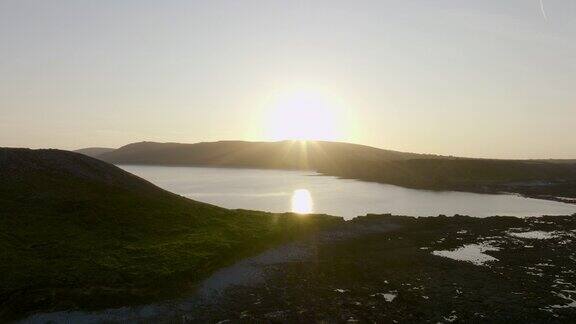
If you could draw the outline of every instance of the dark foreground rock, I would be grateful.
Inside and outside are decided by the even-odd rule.
[[[576,216],[529,218],[494,217],[485,219],[462,217],[411,218],[387,216],[368,216],[357,219],[352,223],[373,224],[392,223],[403,227],[392,232],[371,233],[350,239],[320,243],[315,246],[315,254],[305,260],[266,266],[270,278],[265,283],[256,287],[236,287],[229,290],[217,307],[210,307],[198,312],[190,321],[275,322],[367,322],[378,323],[399,322],[506,322],[529,323],[576,322]],[[468,244],[483,244],[495,249],[483,253],[495,259],[482,265],[434,255],[432,251],[453,250]],[[540,239],[525,238],[514,236],[518,232],[547,237]],[[531,233],[539,230],[546,233]]]

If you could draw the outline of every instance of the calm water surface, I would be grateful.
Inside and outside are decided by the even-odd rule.
[[[169,191],[197,200],[232,209],[249,209],[275,212],[320,213],[342,216],[348,219],[369,213],[387,213],[416,216],[428,216],[462,214],[480,217],[499,215],[521,216],[562,215],[576,213],[576,205],[544,200],[532,199],[509,195],[496,195],[454,192],[439,192],[410,189],[389,185],[365,182],[320,175],[315,172],[271,170],[219,168],[144,166],[122,165],[123,169],[139,176]]]

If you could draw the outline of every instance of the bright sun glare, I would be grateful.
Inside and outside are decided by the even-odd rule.
[[[299,214],[308,214],[313,212],[313,202],[312,197],[308,189],[298,189],[293,192],[291,200],[291,212]]]
[[[337,99],[320,92],[308,91],[298,91],[276,96],[270,105],[266,122],[266,137],[272,140],[341,140],[343,135],[342,114],[342,110],[341,105]]]

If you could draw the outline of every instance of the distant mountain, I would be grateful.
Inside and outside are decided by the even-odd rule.
[[[286,169],[316,169],[344,159],[353,159],[363,161],[392,161],[414,159],[434,159],[440,157],[433,155],[397,152],[361,145],[345,143],[320,141],[310,141],[306,142],[296,141],[264,142],[229,141],[220,141],[218,142],[205,142],[193,144],[142,142],[130,144],[113,151],[102,154],[99,158],[110,163],[123,164],[183,165],[195,165],[267,168]]]
[[[290,214],[273,214],[261,212],[230,210],[190,200],[163,190],[146,181],[105,162],[72,152],[53,150],[40,150],[0,148],[0,323],[35,310],[57,310],[83,307],[94,308],[126,305],[171,297],[187,291],[200,279],[219,267],[226,265],[241,257],[322,226],[341,222],[340,218],[325,216],[312,216],[304,218]]]
[[[97,157],[104,153],[106,153],[116,150],[112,148],[96,147],[89,147],[91,148],[87,148],[76,150],[74,152],[86,155],[92,157]]]
[[[323,174],[398,185],[411,188],[441,190],[455,190],[479,192],[514,192],[538,198],[553,199],[557,197],[576,197],[576,164],[568,160],[503,160],[462,158],[392,151],[354,144],[322,141],[302,142],[296,141],[264,142],[222,141],[191,144],[144,142],[130,144],[113,151],[102,154],[98,158],[111,163],[122,164],[179,165],[225,167],[237,167],[314,170]]]

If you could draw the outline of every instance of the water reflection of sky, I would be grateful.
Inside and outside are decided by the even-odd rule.
[[[509,195],[488,195],[460,192],[438,192],[403,188],[395,186],[324,176],[317,176],[315,172],[245,169],[185,167],[134,166],[121,166],[126,170],[139,176],[165,189],[189,198],[232,209],[249,209],[276,212],[319,213],[340,216],[348,219],[369,213],[390,213],[399,215],[428,216],[462,214],[480,217],[499,215],[521,216],[558,215],[566,215],[576,213],[576,206],[552,201],[532,199]]]

